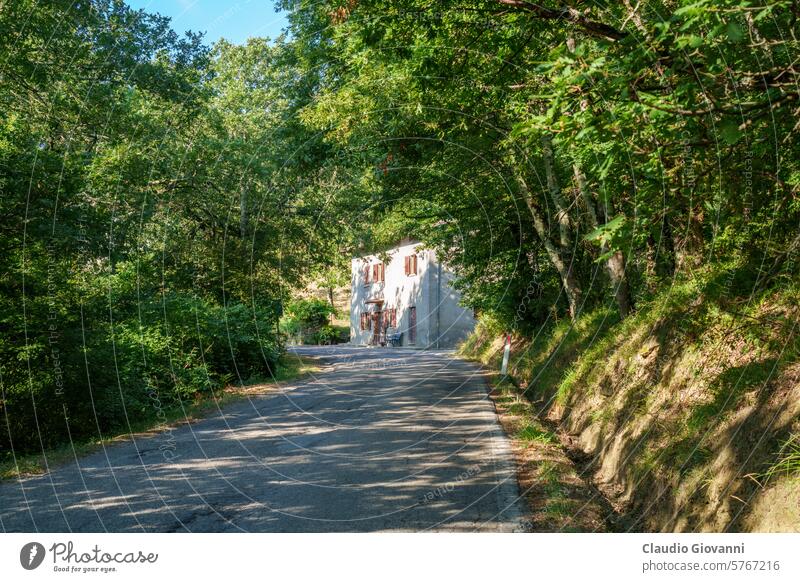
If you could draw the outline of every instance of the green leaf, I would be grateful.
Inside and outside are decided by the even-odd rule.
[[[702,0],[701,1],[676,9],[673,14],[676,17],[690,17],[700,15],[706,10],[706,4],[708,3]]]
[[[609,240],[617,230],[618,230],[624,225],[625,219],[624,215],[619,215],[607,223],[598,227],[593,231],[587,234],[583,239],[587,241],[604,240]]]
[[[612,249],[604,253],[597,257],[598,258],[593,261],[595,263],[602,263],[608,260],[615,254],[616,250]]]
[[[735,121],[731,119],[727,119],[720,124],[720,137],[729,145],[733,145],[737,143],[741,137],[742,133]]]
[[[741,26],[734,22],[730,22],[727,26],[727,36],[731,42],[737,43],[741,42],[744,38],[744,32]]]

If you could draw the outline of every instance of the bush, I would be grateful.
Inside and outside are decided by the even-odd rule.
[[[282,347],[276,330],[276,309],[233,303],[223,306],[209,299],[173,292],[161,297],[155,294],[137,304],[134,285],[127,286],[125,273],[118,273],[110,283],[115,293],[113,326],[108,316],[107,304],[91,296],[110,281],[95,281],[82,308],[76,297],[58,297],[57,335],[49,336],[48,311],[52,302],[33,297],[27,323],[29,342],[19,341],[27,322],[11,311],[2,321],[6,332],[0,342],[2,396],[0,411],[9,428],[0,432],[0,456],[29,451],[75,439],[94,438],[129,428],[131,423],[158,416],[162,410],[199,394],[221,388],[232,381],[243,382],[275,373]]]
[[[331,315],[335,315],[336,311],[328,302],[320,299],[302,299],[291,302],[287,307],[286,312],[280,323],[281,331],[298,343],[319,344],[335,343],[339,335],[334,326],[328,324]]]
[[[329,345],[338,343],[339,334],[339,330],[337,327],[330,325],[323,325],[315,335],[314,339],[316,344],[323,345]]]

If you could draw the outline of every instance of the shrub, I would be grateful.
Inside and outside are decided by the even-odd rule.
[[[280,324],[281,331],[298,343],[309,343],[313,344],[328,343],[334,343],[337,336],[336,328],[328,324],[329,317],[337,312],[327,301],[312,298],[296,300],[289,303]]]
[[[25,330],[25,321],[12,315],[3,322],[9,333],[0,343],[2,394],[0,409],[8,429],[0,432],[0,456],[10,455],[11,451],[24,452],[58,444],[69,439],[93,438],[128,428],[131,423],[158,415],[161,408],[173,406],[198,394],[220,388],[234,380],[243,382],[275,373],[282,348],[276,329],[277,315],[274,309],[235,303],[222,306],[211,300],[180,293],[155,294],[137,304],[133,286],[126,289],[121,276],[115,275],[116,295],[113,324],[108,317],[107,305],[97,300],[95,310],[84,308],[84,319],[80,320],[81,307],[76,300],[65,297],[58,305],[63,311],[58,320],[58,334],[51,345],[47,327],[28,324],[30,342],[12,341]],[[45,306],[32,300],[29,321],[48,322]],[[38,364],[29,368],[28,361]]]

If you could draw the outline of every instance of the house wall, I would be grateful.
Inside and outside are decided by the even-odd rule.
[[[409,334],[410,307],[415,306],[417,310],[417,328],[416,341],[412,346],[420,348],[453,347],[468,335],[475,323],[471,311],[458,305],[459,295],[450,285],[454,276],[444,268],[440,268],[434,251],[419,249],[421,243],[409,242],[389,250],[387,259],[384,263],[384,283],[376,282],[371,279],[368,286],[363,285],[363,271],[366,264],[372,265],[382,261],[376,254],[352,259],[351,266],[351,343],[355,345],[368,345],[373,335],[373,330],[360,330],[360,318],[362,313],[370,313],[380,309],[397,308],[397,331],[402,332],[402,345],[411,346]],[[405,275],[404,257],[417,253],[417,275]],[[365,301],[381,298],[385,301],[380,307]]]
[[[438,347],[445,348],[451,348],[456,346],[465,339],[473,330],[476,322],[472,309],[463,308],[459,303],[461,295],[451,286],[456,277],[442,265],[441,274],[441,287],[431,284],[431,306],[438,306],[438,316],[434,313],[436,327],[431,326],[432,332],[430,340],[431,347],[437,347],[436,341],[438,336]],[[437,266],[436,275],[440,275]]]

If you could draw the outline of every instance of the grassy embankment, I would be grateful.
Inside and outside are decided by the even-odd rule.
[[[559,529],[596,529],[585,514],[592,505],[560,502],[578,472],[589,491],[596,487],[613,506],[617,529],[657,531],[800,531],[800,341],[797,328],[800,300],[800,284],[786,284],[778,290],[742,291],[736,270],[717,270],[677,282],[649,301],[639,305],[635,314],[620,323],[612,310],[585,312],[573,326],[568,320],[543,328],[532,338],[516,338],[510,365],[511,382],[500,383],[493,392],[502,414],[513,418],[517,446],[523,442],[522,481],[528,474],[529,497],[536,517],[560,512],[559,519],[544,522]],[[482,321],[461,352],[498,370],[502,351],[502,330],[490,321]],[[571,466],[546,459],[547,448],[557,449],[580,462]]]
[[[154,408],[152,416],[131,424],[128,431],[116,434],[105,435],[101,438],[77,442],[67,443],[57,447],[47,449],[41,453],[16,456],[10,455],[0,461],[0,479],[6,479],[43,474],[47,468],[70,462],[94,451],[103,446],[128,439],[132,436],[146,436],[150,433],[154,434],[166,428],[195,421],[235,401],[251,396],[268,393],[291,381],[315,372],[319,369],[316,359],[292,354],[282,356],[276,373],[269,381],[252,383],[242,386],[228,386],[225,390],[210,394],[198,393],[195,399],[185,401],[180,405],[161,408],[159,414]]]

